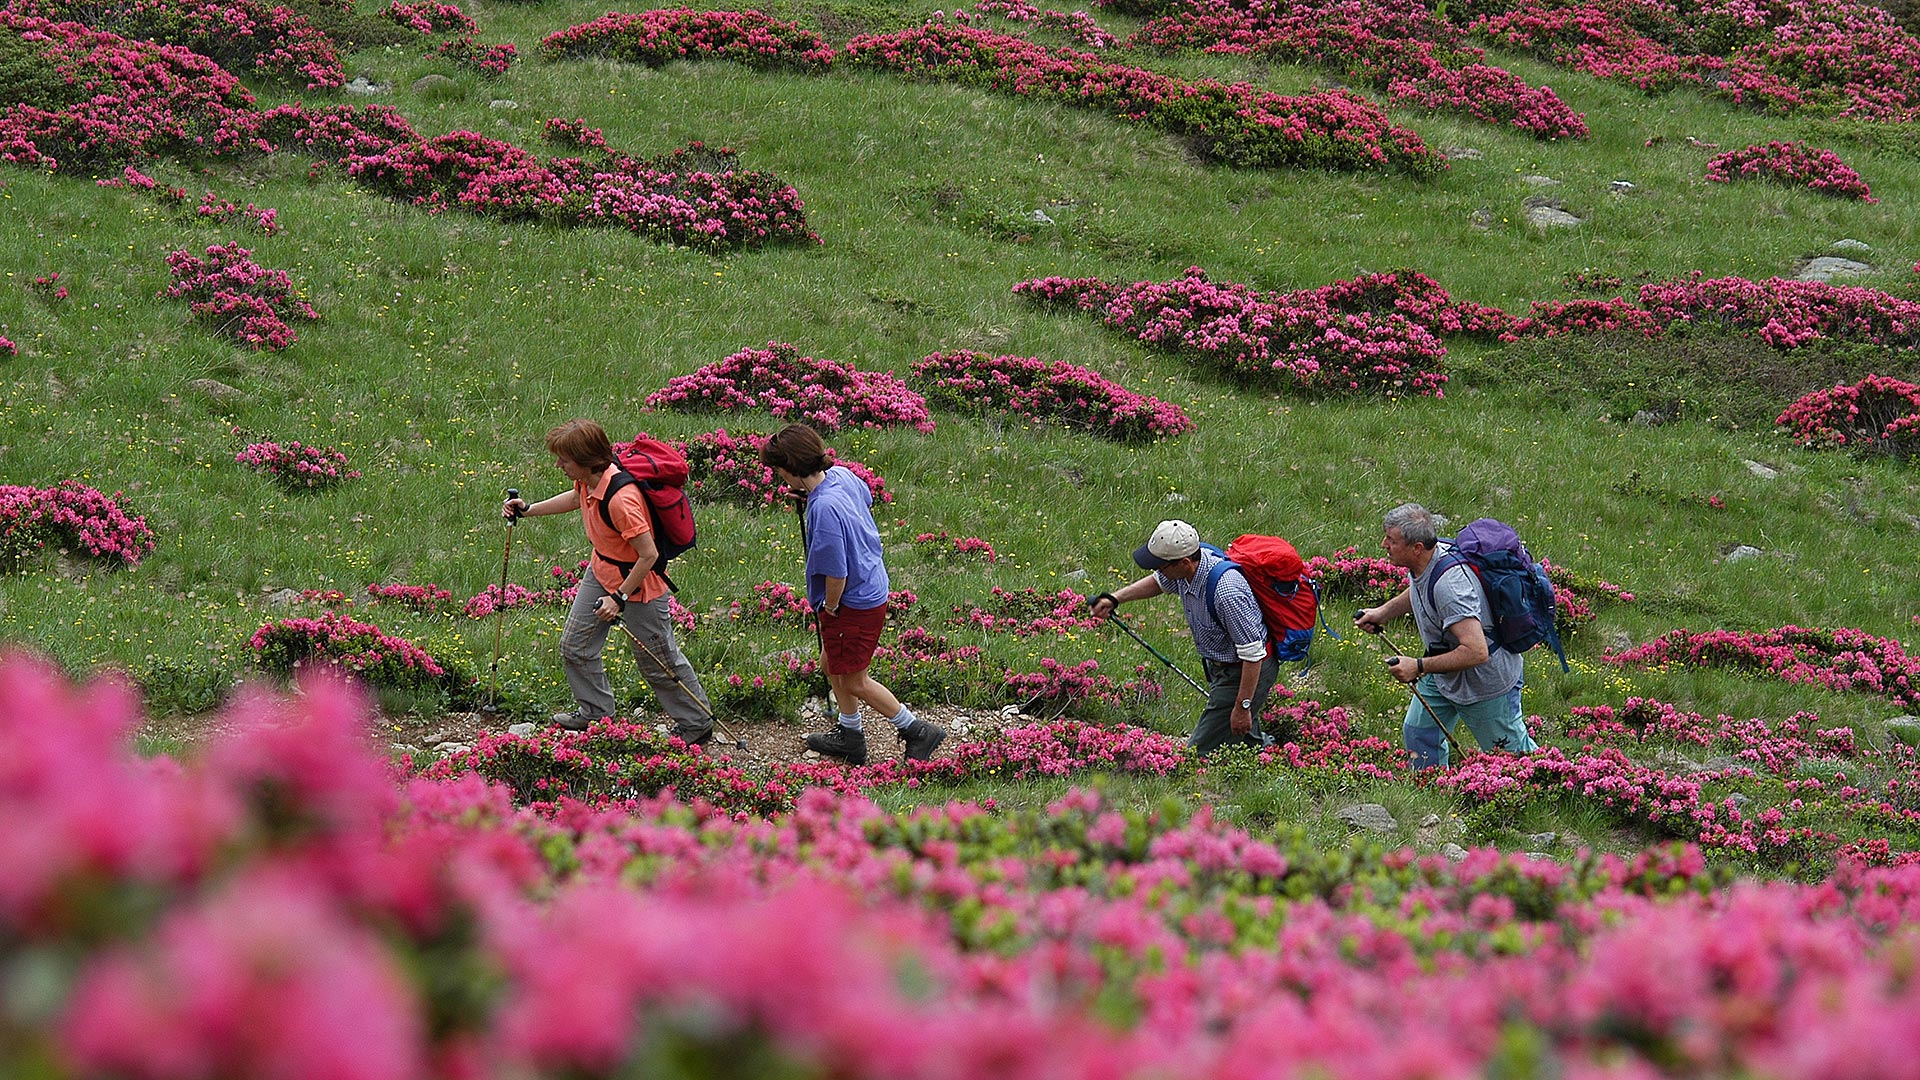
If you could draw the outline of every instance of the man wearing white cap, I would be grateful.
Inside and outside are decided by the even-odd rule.
[[[1204,589],[1212,566],[1223,556],[1202,544],[1197,530],[1185,521],[1162,520],[1144,544],[1133,553],[1136,564],[1152,573],[1112,593],[1098,595],[1091,607],[1092,616],[1102,621],[1122,603],[1172,593],[1179,597],[1195,645],[1203,663],[1209,687],[1208,703],[1188,741],[1202,757],[1229,741],[1258,746],[1263,743],[1257,720],[1275,681],[1279,662],[1266,646],[1267,633],[1254,593],[1243,574],[1227,573],[1216,583],[1213,610],[1209,610]]]

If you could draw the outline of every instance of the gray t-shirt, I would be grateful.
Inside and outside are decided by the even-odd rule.
[[[1433,558],[1421,576],[1410,579],[1409,595],[1416,624],[1424,643],[1452,649],[1460,643],[1448,629],[1465,618],[1478,618],[1489,643],[1489,658],[1486,663],[1457,672],[1433,674],[1441,694],[1456,704],[1467,705],[1497,697],[1514,689],[1521,681],[1524,664],[1523,655],[1492,646],[1492,613],[1476,572],[1463,562],[1450,562],[1440,572],[1433,584],[1433,606],[1427,604],[1429,581],[1452,546],[1443,542],[1435,547]]]

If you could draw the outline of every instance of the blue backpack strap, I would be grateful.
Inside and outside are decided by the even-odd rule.
[[[1230,571],[1239,572],[1246,579],[1244,570],[1236,563],[1222,556],[1210,569],[1203,590],[1204,602],[1211,617],[1216,624],[1220,623],[1215,602],[1215,596],[1220,578]]]

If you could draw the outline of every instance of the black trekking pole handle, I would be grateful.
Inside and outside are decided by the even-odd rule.
[[[1468,756],[1447,725],[1442,722],[1438,713],[1419,688],[1416,681],[1406,684],[1442,732],[1454,754],[1456,760],[1463,761]],[[1397,656],[1406,655],[1391,638],[1386,635],[1383,627],[1375,626],[1370,632],[1378,636],[1386,647]],[[1355,613],[1355,622],[1360,624],[1364,609]]]
[[[1209,691],[1189,675],[1181,668],[1138,634],[1119,616],[1117,610],[1109,610],[1108,620],[1118,627],[1126,634],[1183,679],[1190,686],[1204,697],[1211,697]],[[1096,602],[1103,597],[1113,603],[1117,609],[1117,603],[1108,593],[1094,598]]]

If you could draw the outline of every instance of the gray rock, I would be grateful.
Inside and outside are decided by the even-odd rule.
[[[1779,475],[1778,471],[1762,463],[1748,459],[1743,459],[1743,463],[1752,474],[1759,478],[1767,480],[1776,479]]]
[[[289,606],[298,601],[300,593],[292,588],[283,588],[272,593],[267,599],[268,605],[278,607]]]
[[[1450,842],[1443,845],[1440,849],[1440,854],[1450,862],[1458,863],[1466,859],[1468,852],[1459,845]]]
[[[1048,215],[1042,210],[1036,209],[1030,213],[1029,219],[1032,223],[1043,225],[1051,225],[1055,223],[1053,218]]]
[[[1722,773],[1728,770],[1741,767],[1744,763],[1738,758],[1728,755],[1716,755],[1697,765],[1692,771],[1700,773]]]
[[[1002,707],[1000,711],[1003,718],[1010,721],[1018,720],[1022,715],[1020,706],[1016,704]]]
[[[1190,501],[1189,497],[1179,492],[1170,492],[1163,501],[1174,504],[1183,503]]]
[[[1462,146],[1446,147],[1442,152],[1445,157],[1452,160],[1481,160],[1484,155],[1480,150],[1470,147]]]
[[[1647,410],[1639,410],[1631,417],[1630,422],[1631,426],[1648,427],[1657,427],[1662,426],[1668,422],[1668,417],[1658,412]]]
[[[1872,246],[1864,242],[1848,238],[1844,238],[1833,243],[1829,246],[1829,251],[1839,253],[1864,255],[1871,254],[1873,250]]]
[[[1389,832],[1398,827],[1397,821],[1383,805],[1375,803],[1359,803],[1344,807],[1336,812],[1336,816],[1354,827],[1376,832]]]
[[[1920,747],[1920,716],[1904,715],[1889,719],[1886,723],[1888,735],[1909,746]]]
[[[1614,180],[1609,182],[1609,190],[1611,194],[1618,195],[1624,195],[1636,190],[1637,185],[1629,181],[1623,180]]]
[[[1606,632],[1606,648],[1613,652],[1623,652],[1632,648],[1634,643],[1630,634],[1621,630],[1611,630]]]
[[[342,89],[345,93],[353,95],[372,95],[384,93],[392,89],[389,85],[374,83],[366,75],[360,75],[343,85]]]
[[[489,109],[497,111],[508,111],[520,109],[520,103],[511,99],[492,99],[489,103]]]
[[[1536,228],[1544,230],[1556,228],[1570,228],[1584,224],[1584,219],[1552,205],[1528,206],[1525,211],[1526,220]]]
[[[1730,563],[1743,561],[1760,556],[1764,553],[1756,547],[1742,544],[1735,547],[1724,556],[1724,561]]]
[[[394,743],[389,746],[393,755],[407,755],[417,758],[423,755],[424,751],[419,747],[410,743]]]
[[[1809,260],[1806,264],[1795,276],[1797,280],[1827,282],[1839,277],[1852,277],[1870,273],[1874,269],[1871,265],[1850,259],[1834,256],[1821,256]]]
[[[1494,224],[1494,216],[1491,210],[1486,208],[1480,208],[1473,211],[1470,216],[1469,223],[1471,227],[1480,230],[1490,230]]]
[[[413,83],[411,88],[413,92],[422,94],[446,88],[452,88],[457,86],[455,81],[443,75],[433,73],[422,77]]]
[[[1537,851],[1530,851],[1525,853],[1525,857],[1531,860],[1538,861],[1550,861],[1554,858],[1550,853]]]
[[[443,741],[434,746],[434,752],[443,756],[448,756],[470,750],[471,745],[456,741]]]
[[[437,731],[426,736],[423,741],[429,744],[437,744],[450,740],[450,733],[443,731]]]
[[[1525,838],[1530,847],[1537,849],[1547,849],[1552,847],[1559,841],[1557,832],[1548,831],[1532,834],[1528,834]]]
[[[1431,828],[1439,825],[1442,819],[1437,813],[1429,813],[1423,817],[1419,824],[1419,828]]]
[[[1084,580],[1088,576],[1086,569],[1076,569],[1063,575],[1065,580],[1072,581]]]
[[[1530,174],[1521,177],[1521,181],[1529,186],[1541,188],[1559,186],[1562,182],[1556,179],[1542,175]]]
[[[1745,807],[1752,802],[1751,796],[1743,792],[1735,792],[1727,796],[1724,801],[1730,802],[1737,808]]]
[[[507,730],[508,734],[518,737],[531,737],[538,731],[538,726],[530,722],[521,722],[510,725]]]
[[[243,392],[232,386],[211,378],[195,379],[188,385],[194,392],[217,404],[232,404],[245,398]]]

